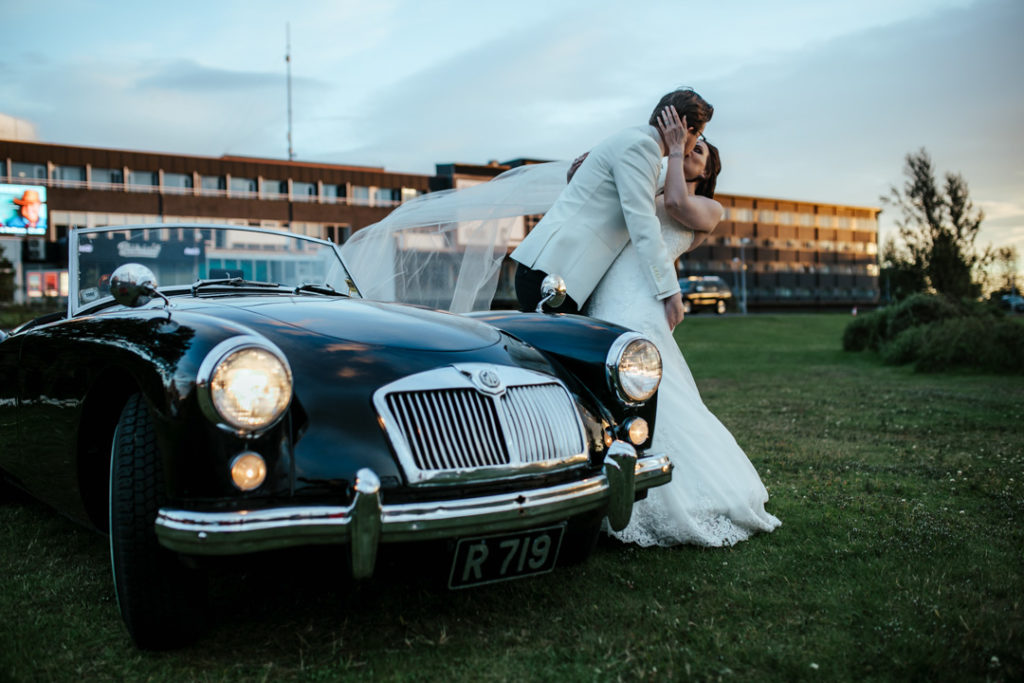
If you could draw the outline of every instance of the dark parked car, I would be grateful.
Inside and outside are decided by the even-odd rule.
[[[722,278],[715,276],[690,276],[679,280],[683,299],[684,313],[696,312],[702,309],[712,309],[718,314],[724,314],[727,309],[728,303],[732,298],[731,290]]]
[[[449,554],[449,586],[457,588],[550,571],[559,559],[579,560],[589,552],[605,518],[615,529],[626,525],[635,499],[672,477],[668,457],[648,452],[661,366],[654,344],[635,332],[580,316],[492,312],[469,317],[362,298],[334,244],[294,234],[214,225],[150,225],[74,230],[69,235],[69,310],[28,322],[0,341],[0,471],[11,482],[80,521],[109,533],[115,591],[128,631],[141,648],[167,647],[195,637],[205,596],[204,572],[216,558],[305,545],[337,544],[349,549],[351,576],[371,576],[380,544],[431,541]]]

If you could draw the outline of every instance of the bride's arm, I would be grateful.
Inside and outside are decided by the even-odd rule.
[[[683,170],[684,151],[690,132],[686,125],[685,116],[681,122],[674,107],[667,107],[660,116],[658,123],[669,150],[664,188],[665,211],[676,221],[696,233],[695,245],[703,242],[707,234],[714,230],[725,213],[719,202],[709,198],[689,194]]]

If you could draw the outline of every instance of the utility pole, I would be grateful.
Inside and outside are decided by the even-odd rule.
[[[292,140],[292,106],[291,83],[291,68],[290,45],[290,23],[286,23],[286,52],[285,59],[287,70],[287,112],[288,128],[287,132],[288,150],[288,160],[293,161],[295,157]]]
[[[744,316],[748,313],[747,302],[747,295],[746,272],[747,268],[745,260],[745,247],[752,242],[750,238],[745,237],[740,239],[741,285],[741,311]]]

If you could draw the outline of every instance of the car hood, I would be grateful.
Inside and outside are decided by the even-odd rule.
[[[502,336],[493,327],[461,316],[415,306],[350,299],[324,299],[307,296],[285,297],[257,297],[253,296],[198,300],[194,306],[197,310],[250,327],[272,338],[319,335],[340,341],[421,351],[463,352],[490,346],[499,341]]]

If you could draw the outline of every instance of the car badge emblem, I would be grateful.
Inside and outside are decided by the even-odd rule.
[[[501,384],[501,380],[497,373],[492,370],[481,370],[478,375],[478,379],[482,386],[491,389],[497,389]]]

